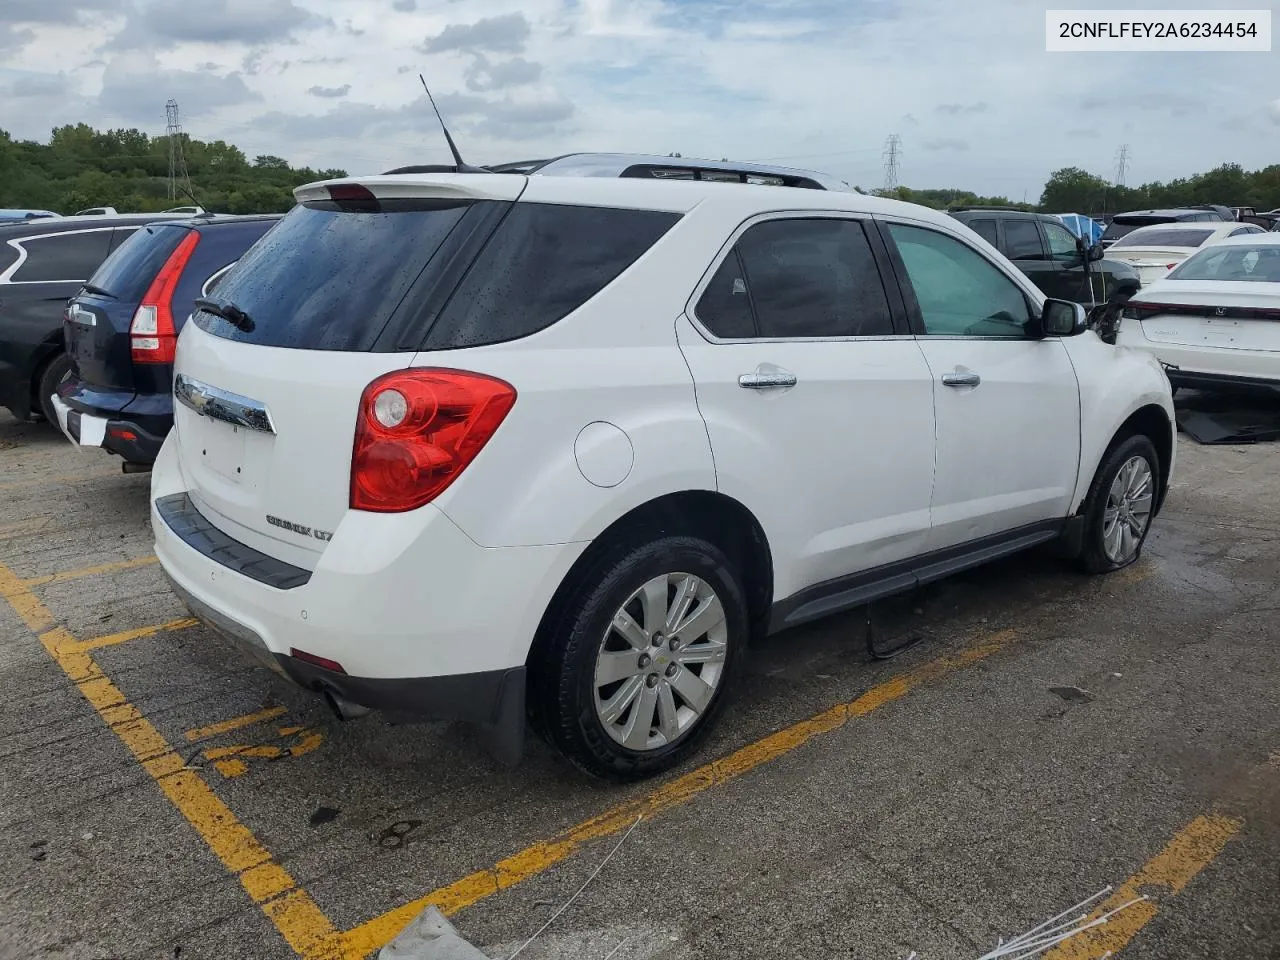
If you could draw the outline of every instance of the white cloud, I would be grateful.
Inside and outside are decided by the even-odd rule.
[[[1130,144],[1129,182],[1186,176],[1232,160],[1254,169],[1274,161],[1261,128],[1280,123],[1280,103],[1251,92],[1276,90],[1270,57],[1220,54],[1047,54],[1042,9],[1014,0],[602,0],[0,0],[0,125],[19,137],[44,137],[55,123],[127,124],[162,133],[165,99],[178,98],[187,130],[196,138],[233,140],[250,154],[269,153],[316,166],[364,171],[447,159],[447,151],[415,75],[424,72],[468,160],[484,162],[592,148],[753,159],[783,157],[871,188],[882,180],[882,144],[890,133],[902,134],[901,182],[1036,199],[1050,170],[1072,165],[1110,176],[1119,144]],[[1242,119],[1198,137],[1203,120]],[[1196,0],[1201,7],[1232,8],[1238,0]]]

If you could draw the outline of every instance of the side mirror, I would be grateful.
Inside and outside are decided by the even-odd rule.
[[[1087,313],[1082,304],[1063,300],[1049,299],[1044,302],[1040,323],[1043,336],[1074,336],[1083,333],[1087,328]]]
[[[1100,243],[1095,243],[1090,245],[1087,252],[1088,258],[1092,263],[1103,259],[1106,251]]]

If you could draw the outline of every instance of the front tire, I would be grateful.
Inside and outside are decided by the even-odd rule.
[[[1079,561],[1086,572],[1096,574],[1111,572],[1130,565],[1140,557],[1158,498],[1160,480],[1159,457],[1151,440],[1144,435],[1133,435],[1116,444],[1108,453],[1099,468],[1086,500],[1084,513],[1085,525],[1083,545]]]
[[[37,384],[39,410],[48,422],[57,424],[57,415],[51,401],[51,397],[64,380],[70,375],[72,368],[72,360],[64,353],[59,353],[47,363],[40,375]]]
[[[623,546],[597,564],[568,601],[531,666],[530,705],[537,715],[535,725],[562,754],[589,774],[613,780],[636,780],[664,771],[688,756],[711,728],[723,708],[749,633],[748,612],[738,573],[719,548],[696,537],[672,536],[639,546]]]

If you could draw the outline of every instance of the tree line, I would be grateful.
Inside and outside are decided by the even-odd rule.
[[[941,209],[964,205],[1006,206],[1014,209],[1035,210],[1051,213],[1082,213],[1099,218],[1124,211],[1155,208],[1182,207],[1211,203],[1233,206],[1251,206],[1261,213],[1280,207],[1280,163],[1255,171],[1246,171],[1240,164],[1224,164],[1206,173],[1164,182],[1157,181],[1134,187],[1119,186],[1077,167],[1060,168],[1051,174],[1036,205],[1015,202],[1003,197],[983,197],[964,190],[923,190],[901,187],[888,191],[878,190],[874,193]]]
[[[88,207],[111,206],[122,212],[155,212],[174,206],[192,205],[192,199],[181,192],[175,200],[169,196],[170,141],[167,136],[153,137],[135,128],[100,131],[82,123],[55,128],[48,143],[15,139],[0,128],[0,208],[48,209],[66,215]],[[250,160],[239,148],[223,141],[203,142],[183,134],[181,146],[193,192],[203,207],[214,212],[242,214],[287,211],[293,204],[292,188],[316,180],[346,176],[345,170],[295,167],[277,156],[261,155]]]

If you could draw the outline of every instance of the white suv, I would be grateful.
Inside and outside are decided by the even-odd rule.
[[[526,716],[567,757],[594,774],[617,778],[649,776],[688,754],[719,713],[750,638],[852,607],[1054,539],[1094,573],[1134,561],[1168,485],[1176,440],[1169,382],[1151,356],[1102,343],[1077,305],[1047,300],[1004,257],[955,219],[921,207],[853,193],[739,183],[541,175],[535,172],[395,175],[301,186],[297,206],[240,261],[182,332],[176,356],[175,424],[153,469],[155,550],[177,592],[198,616],[347,713],[363,704],[480,723],[498,754],[518,758]]]

